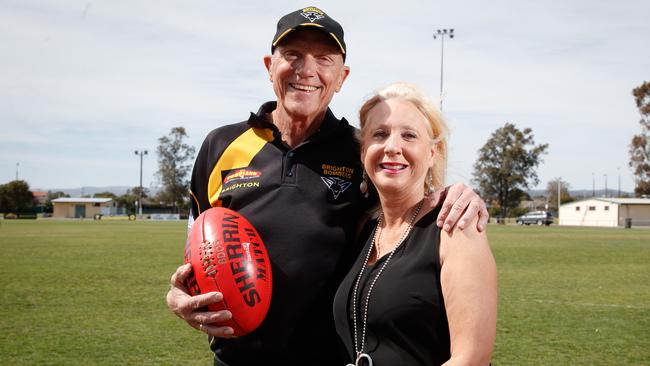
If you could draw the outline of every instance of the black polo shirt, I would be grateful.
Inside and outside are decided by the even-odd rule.
[[[362,175],[359,146],[355,138],[355,129],[344,119],[338,120],[329,109],[319,130],[305,141],[292,149],[282,141],[280,131],[264,117],[275,109],[276,102],[268,102],[246,121],[217,128],[208,134],[198,154],[192,174],[191,189],[194,217],[210,207],[221,206],[235,210],[248,219],[258,231],[269,253],[273,273],[273,294],[269,311],[262,325],[251,334],[231,340],[219,339],[212,343],[212,348],[219,359],[230,365],[331,365],[345,363],[340,357],[340,344],[333,325],[332,303],[335,292],[348,267],[356,226],[363,209],[359,186]]]

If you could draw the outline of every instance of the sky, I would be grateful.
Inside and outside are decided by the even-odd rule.
[[[17,178],[27,181],[34,190],[139,185],[140,161],[134,150],[149,150],[143,161],[143,186],[152,188],[159,185],[156,177],[158,140],[179,125],[187,129],[188,143],[198,148],[208,132],[221,125],[243,121],[264,102],[275,99],[262,59],[269,51],[278,18],[303,6],[316,5],[342,24],[348,51],[347,62],[352,72],[330,105],[334,113],[358,126],[358,109],[374,90],[396,80],[417,83],[433,100],[439,101],[443,58],[443,112],[451,127],[447,183],[460,182],[470,185],[477,152],[495,130],[507,123],[534,130],[535,142],[550,145],[537,171],[540,183],[531,188],[544,189],[548,181],[559,177],[575,189],[609,189],[634,190],[634,177],[629,166],[628,146],[633,135],[640,132],[639,115],[631,91],[650,78],[650,0],[450,1],[323,1],[310,3],[286,0],[229,2],[214,0],[170,1],[120,0],[102,1],[44,0],[0,0],[0,185]],[[442,40],[432,38],[437,29],[453,29],[455,38]]]

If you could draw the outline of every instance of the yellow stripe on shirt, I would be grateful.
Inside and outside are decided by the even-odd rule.
[[[222,171],[243,168],[249,166],[251,161],[260,151],[266,143],[273,140],[273,131],[269,129],[259,128],[250,128],[234,140],[230,144],[224,151],[221,157],[215,166],[210,175],[208,183],[208,195],[211,206],[220,206],[219,197],[222,190]]]

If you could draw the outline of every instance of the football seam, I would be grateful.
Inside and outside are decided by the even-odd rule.
[[[211,276],[216,286],[218,291],[222,294],[222,299],[221,301],[223,305],[223,310],[227,310],[231,312],[231,317],[230,322],[238,328],[238,329],[233,328],[233,334],[238,333],[243,334],[248,333],[236,320],[230,308],[222,290],[220,284],[215,277],[216,275]],[[202,237],[203,241],[206,241],[205,224],[204,226],[205,217],[201,223],[201,229]],[[215,263],[217,258],[214,255],[214,251],[211,252],[212,259]]]

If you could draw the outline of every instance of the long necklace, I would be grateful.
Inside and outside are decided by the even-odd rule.
[[[357,313],[357,307],[356,302],[360,280],[368,263],[372,250],[376,245],[378,254],[378,238],[381,233],[381,227],[383,216],[383,211],[380,215],[375,229],[373,235],[373,239],[365,259],[364,263],[356,280],[353,292],[352,306],[354,329],[354,344],[356,356],[355,364],[349,364],[346,366],[359,366],[362,360],[368,361],[368,366],[373,366],[372,358],[367,353],[363,352],[366,338],[367,322],[369,303],[370,297],[375,284],[382,273],[390,261],[397,248],[399,248],[412,229],[415,219],[421,210],[423,203],[422,199],[418,204],[409,222],[407,227],[393,249],[391,251],[375,277],[371,283],[366,296],[363,312],[363,318],[360,343],[358,340]]]

